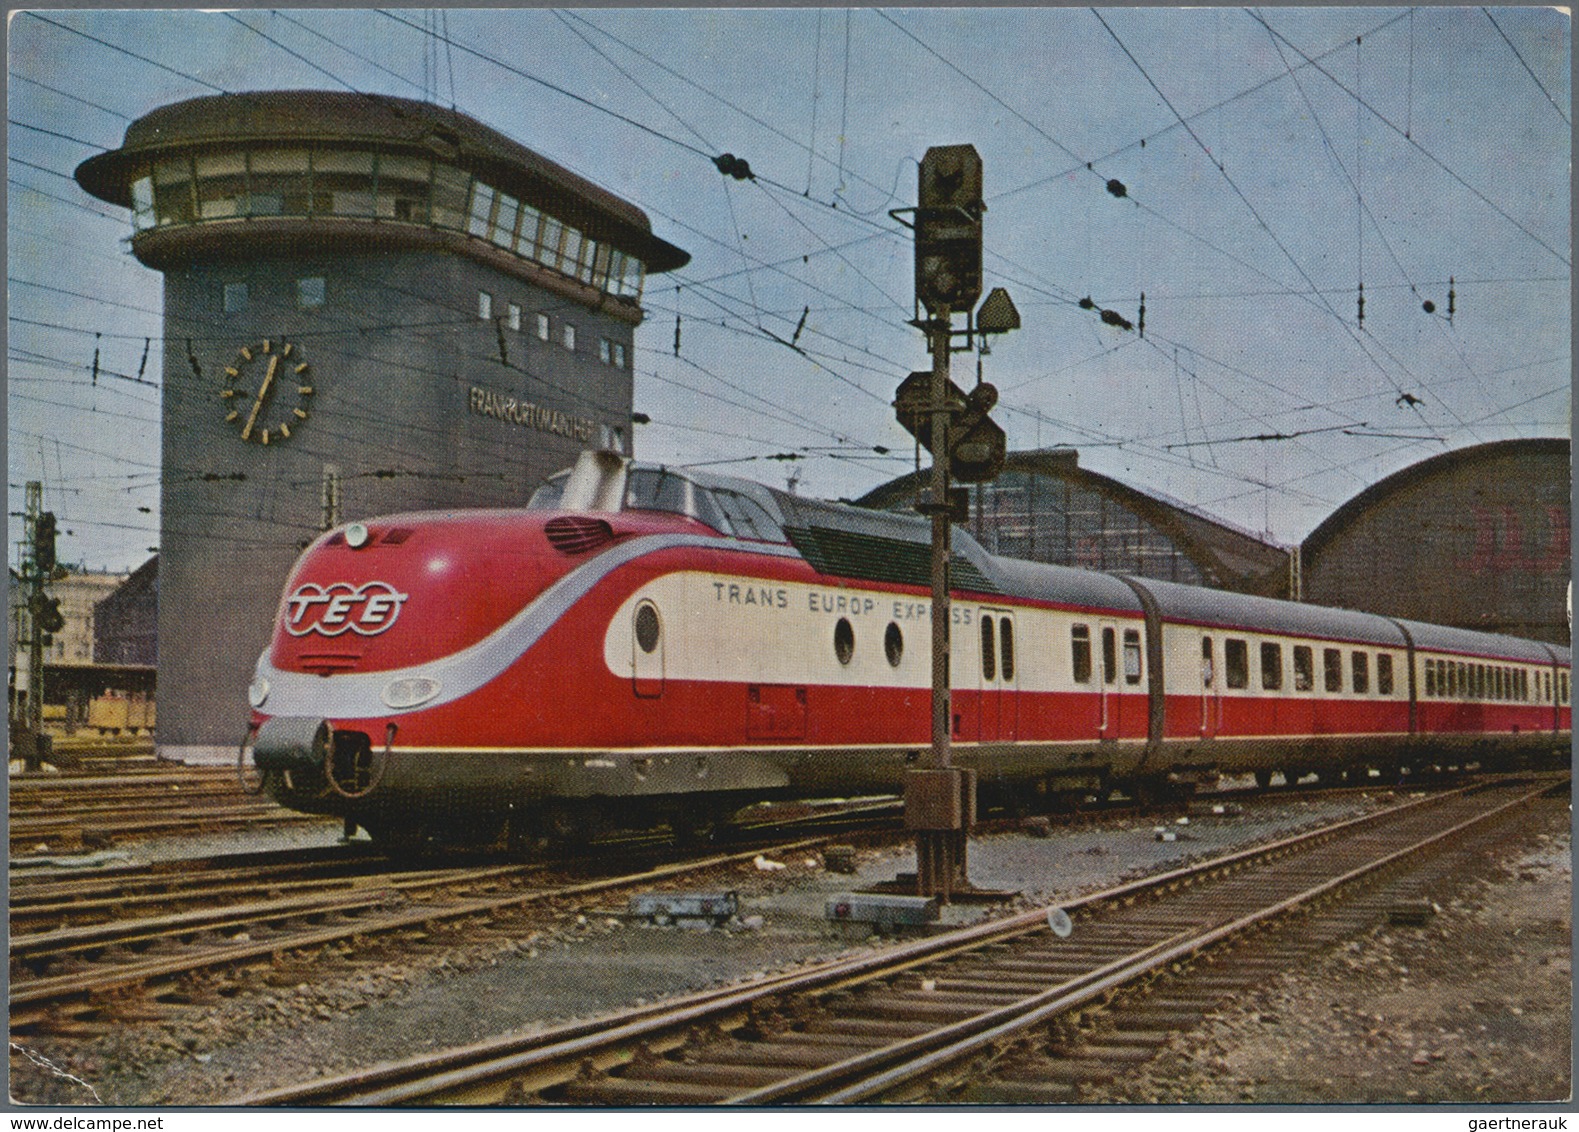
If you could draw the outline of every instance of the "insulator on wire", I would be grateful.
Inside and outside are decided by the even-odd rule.
[[[1144,338],[1145,324],[1145,300],[1144,291],[1140,295],[1140,299],[1138,311],[1138,333],[1141,338]]]
[[[1363,283],[1358,284],[1357,311],[1357,320],[1359,327],[1363,328],[1365,313],[1365,301]]]
[[[673,352],[675,357],[679,357],[681,342],[681,316],[677,311],[675,323],[673,346]]]
[[[1078,304],[1081,309],[1090,310],[1095,308],[1095,304],[1092,298],[1088,296],[1079,300]]]
[[[100,349],[98,343],[101,336],[99,333],[95,333],[95,347],[92,365],[92,376],[91,385],[96,387],[100,361]]]
[[[144,375],[151,344],[151,338],[145,337],[145,344],[138,370],[137,377],[141,380]]]
[[[1455,282],[1454,278],[1450,276],[1450,285],[1448,295],[1448,306],[1447,310],[1449,323],[1451,323],[1456,309],[1456,297]]]

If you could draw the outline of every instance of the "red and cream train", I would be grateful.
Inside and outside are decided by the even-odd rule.
[[[695,826],[759,799],[892,792],[929,742],[928,527],[923,520],[799,498],[745,480],[652,467],[592,452],[517,510],[414,513],[351,524],[324,535],[303,554],[287,584],[272,643],[258,662],[244,751],[277,801],[300,810],[341,814],[391,842],[585,836],[608,826]],[[995,557],[955,530],[951,666],[954,760],[976,769],[983,794],[1029,803],[1066,793],[1185,782],[1222,773],[1332,774],[1567,755],[1571,725],[1569,650],[1543,643],[1168,583]]]

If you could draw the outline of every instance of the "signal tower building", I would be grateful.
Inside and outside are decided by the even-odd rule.
[[[162,757],[204,761],[233,757],[247,718],[246,687],[270,632],[285,577],[301,548],[326,527],[363,516],[407,510],[519,505],[542,477],[570,464],[585,447],[631,451],[633,340],[645,276],[684,266],[689,254],[655,236],[642,210],[466,115],[421,102],[359,93],[283,90],[197,98],[156,109],[128,126],[122,147],[84,161],[75,176],[86,192],[132,211],[132,254],[164,275],[161,527],[159,568],[158,745]]]

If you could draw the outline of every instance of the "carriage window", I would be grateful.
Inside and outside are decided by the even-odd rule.
[[[990,616],[983,616],[980,621],[982,680],[989,681],[994,680],[996,668],[996,651],[994,639],[994,622]]]
[[[634,630],[637,643],[644,653],[652,654],[658,646],[661,630],[661,623],[655,606],[651,602],[643,601],[636,609],[634,619]]]
[[[1428,697],[1435,697],[1437,693],[1436,682],[1436,664],[1434,660],[1427,659],[1424,663],[1424,694]]]
[[[1293,650],[1294,686],[1295,691],[1310,691],[1314,685],[1313,660],[1313,649],[1309,646],[1294,646]]]
[[[1013,623],[1009,617],[1002,617],[1000,622],[1001,673],[1003,681],[1010,682],[1014,679],[1015,668]]]
[[[900,665],[903,654],[903,636],[900,627],[894,622],[890,622],[885,633],[885,653],[891,666],[896,668]]]
[[[1342,692],[1342,655],[1340,650],[1329,648],[1324,650],[1324,687],[1327,692]]]
[[[1559,702],[1565,705],[1569,703],[1569,695],[1570,691],[1569,674],[1566,672],[1560,672],[1558,676],[1558,686]]]
[[[1140,635],[1139,630],[1124,630],[1124,667],[1126,684],[1138,684],[1142,676],[1142,661]]]
[[[1209,689],[1213,687],[1215,673],[1214,672],[1213,640],[1209,637],[1202,637],[1202,654],[1201,667],[1203,688]]]
[[[1367,693],[1369,689],[1369,657],[1367,653],[1356,651],[1351,653],[1352,667],[1352,690],[1356,693]]]
[[[1103,628],[1102,633],[1102,651],[1103,677],[1106,684],[1116,684],[1117,662],[1115,644],[1115,631],[1111,628]]]
[[[1393,695],[1394,687],[1393,656],[1389,654],[1380,654],[1377,658],[1377,692],[1382,695]]]
[[[1089,683],[1092,673],[1092,658],[1089,626],[1082,624],[1071,626],[1071,652],[1073,671],[1073,679],[1078,683]]]
[[[1263,642],[1260,647],[1261,669],[1261,685],[1264,690],[1280,690],[1283,682],[1282,655],[1281,645]]]
[[[1226,683],[1229,689],[1241,689],[1248,687],[1248,645],[1244,640],[1226,639],[1225,644]]]
[[[847,618],[840,618],[835,627],[834,642],[836,657],[841,665],[847,665],[851,662],[855,645],[855,640],[853,627]]]

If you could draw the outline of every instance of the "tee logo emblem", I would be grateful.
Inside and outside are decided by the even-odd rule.
[[[300,637],[314,631],[333,638],[349,630],[366,637],[382,633],[394,624],[408,595],[381,581],[370,581],[354,587],[347,582],[335,582],[325,586],[307,582],[300,586],[286,599],[284,625],[289,634]]]

